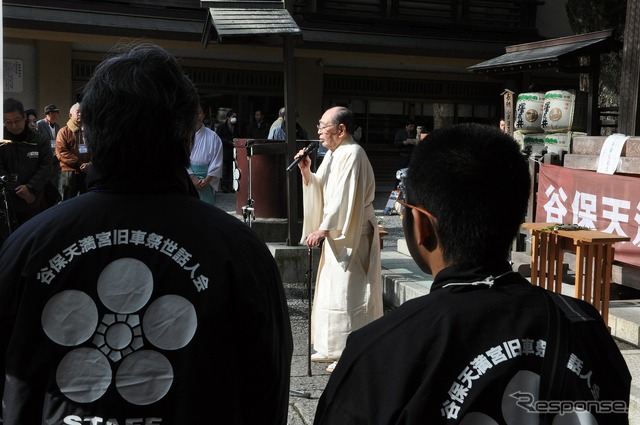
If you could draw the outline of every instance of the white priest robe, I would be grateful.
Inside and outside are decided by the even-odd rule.
[[[219,184],[222,173],[222,141],[216,133],[204,125],[195,133],[193,146],[190,155],[190,161],[191,165],[187,170],[189,174],[196,174],[200,179],[210,175],[212,178],[209,184],[214,191],[219,190]],[[203,170],[195,170],[192,168],[198,168]]]
[[[375,195],[375,180],[373,170],[364,150],[352,138],[348,138],[332,152],[328,151],[316,173],[312,173],[307,185],[303,184],[304,221],[303,226],[303,244],[307,235],[318,229],[330,230],[324,242],[318,270],[312,314],[312,341],[316,351],[333,359],[339,359],[344,348],[349,333],[382,316],[383,312],[382,296],[379,233],[373,203]]]

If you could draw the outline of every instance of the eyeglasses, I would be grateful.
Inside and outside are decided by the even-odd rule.
[[[10,121],[4,121],[4,125],[8,127],[10,126],[14,126],[18,125],[22,122],[24,122],[24,118],[21,118]]]
[[[337,125],[335,124],[320,125],[322,124],[316,125],[318,131],[322,131],[330,127],[333,127]]]
[[[429,218],[430,220],[435,221],[437,222],[437,218],[432,214],[422,208],[416,206],[405,202],[397,199],[396,204],[397,202],[396,208],[403,218],[408,209],[414,209],[418,211]]]

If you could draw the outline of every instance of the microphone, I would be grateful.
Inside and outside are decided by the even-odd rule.
[[[286,171],[289,172],[295,168],[300,161],[301,161],[307,156],[317,150],[319,144],[315,142],[311,142],[304,150],[303,155],[297,158],[287,167]]]

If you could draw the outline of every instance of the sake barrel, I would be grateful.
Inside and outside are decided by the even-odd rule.
[[[566,132],[564,133],[546,133],[544,138],[545,144],[548,152],[553,152],[559,154],[563,152],[570,153],[572,134],[571,132]]]
[[[574,90],[553,90],[545,93],[541,125],[544,132],[555,133],[559,133],[571,131],[585,132],[587,121],[587,94],[584,92],[577,92]]]
[[[523,135],[522,140],[524,148],[531,147],[531,155],[541,155],[546,150],[545,139],[546,133],[528,133]]]
[[[516,107],[516,111],[514,123],[514,129],[523,133],[523,134],[530,133],[542,132],[541,124],[542,114],[544,103],[544,98],[545,94],[540,92],[531,92],[529,93],[522,93],[517,96]]]

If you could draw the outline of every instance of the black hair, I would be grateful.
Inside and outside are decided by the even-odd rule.
[[[226,116],[228,118],[229,118],[234,114],[238,115],[237,114],[236,111],[232,109],[231,109],[227,111]]]
[[[495,127],[477,124],[461,124],[437,130],[417,145],[412,154],[406,181],[407,199],[409,203],[422,207],[436,217],[434,224],[445,262],[450,265],[475,266],[505,258],[525,216],[530,192],[530,177],[528,164],[515,140]]]
[[[194,85],[185,74],[174,57],[160,47],[150,44],[127,45],[113,56],[100,64],[84,89],[81,105],[84,132],[87,142],[93,154],[92,162],[95,169],[103,175],[119,174],[129,177],[149,176],[149,178],[162,178],[166,172],[189,166],[189,147],[195,131],[197,116],[198,96]]]
[[[21,116],[25,116],[25,111],[24,107],[22,103],[16,99],[12,98],[8,98],[4,100],[3,105],[3,113],[15,112],[19,112]]]
[[[335,124],[338,125],[343,124],[347,133],[353,135],[356,127],[355,124],[355,118],[352,111],[345,107],[338,107],[335,116]]]

